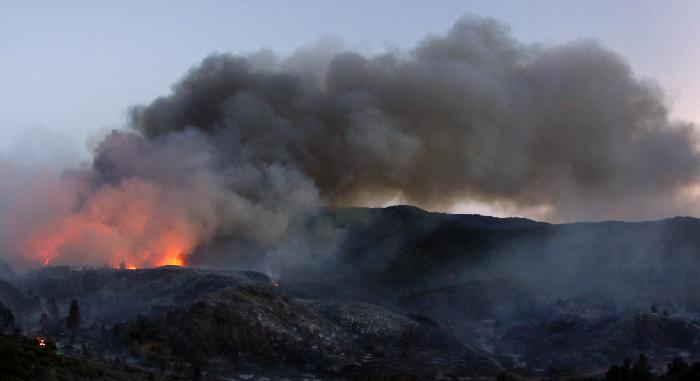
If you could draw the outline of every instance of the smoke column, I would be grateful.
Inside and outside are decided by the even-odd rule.
[[[215,54],[204,59],[173,86],[172,93],[131,110],[130,128],[107,136],[97,147],[92,167],[70,171],[36,188],[38,193],[22,202],[53,195],[50,207],[24,218],[22,206],[3,211],[3,235],[14,232],[8,251],[28,263],[76,263],[145,266],[186,263],[193,250],[216,237],[231,237],[272,250],[289,238],[296,218],[319,206],[365,206],[399,201],[437,210],[467,200],[507,206],[514,211],[543,208],[547,219],[558,221],[617,218],[644,219],[697,211],[692,194],[698,175],[697,137],[693,124],[670,120],[662,90],[651,81],[637,79],[622,57],[589,40],[554,46],[525,45],[512,37],[507,26],[490,19],[462,18],[443,36],[428,36],[409,51],[368,56],[329,47],[305,48],[286,58],[267,51],[248,56]]]

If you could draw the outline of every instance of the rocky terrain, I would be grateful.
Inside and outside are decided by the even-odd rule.
[[[307,223],[330,222],[343,234],[337,250],[313,266],[278,269],[274,277],[247,269],[203,269],[172,267],[132,270],[104,268],[50,267],[15,275],[9,267],[0,278],[0,303],[13,314],[16,333],[28,337],[40,336],[56,342],[58,351],[68,356],[108,364],[126,364],[163,378],[227,380],[232,379],[493,379],[504,371],[522,377],[601,376],[610,365],[646,352],[655,363],[666,363],[679,356],[692,360],[700,358],[700,286],[693,271],[700,263],[700,220],[684,218],[638,223],[613,222],[554,225],[526,220],[430,213],[409,206],[380,209],[343,209],[322,211]],[[81,322],[74,344],[65,317],[72,299],[80,304]]]
[[[460,342],[444,327],[430,320],[406,316],[369,303],[289,297],[284,288],[262,274],[253,272],[216,272],[172,267],[137,270],[122,270],[55,267],[29,273],[18,282],[22,287],[40,296],[23,299],[33,314],[23,315],[18,324],[27,333],[42,335],[40,311],[49,311],[53,302],[59,307],[58,316],[65,316],[70,299],[78,298],[81,307],[82,327],[72,348],[63,319],[53,322],[53,327],[43,334],[57,341],[60,348],[70,355],[137,365],[168,377],[216,379],[254,374],[280,377],[363,378],[375,376],[416,377],[427,379],[446,373],[493,376],[498,372],[485,358]]]

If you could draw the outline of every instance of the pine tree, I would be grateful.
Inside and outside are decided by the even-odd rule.
[[[13,313],[8,309],[7,310],[1,302],[0,304],[0,335],[9,334],[13,333],[15,326],[15,322]]]
[[[39,320],[40,328],[42,336],[47,336],[48,328],[48,316],[46,312],[42,312]]]
[[[651,380],[653,376],[652,371],[652,367],[648,357],[646,354],[642,353],[639,357],[632,370],[633,378],[636,381],[647,381]]]
[[[686,372],[689,368],[689,364],[679,357],[675,357],[672,363],[668,364],[667,371],[667,376],[679,376]]]
[[[627,380],[631,377],[632,371],[632,363],[630,359],[629,358],[625,358],[622,366],[620,372],[622,379]]]
[[[619,365],[612,365],[608,370],[605,375],[605,381],[620,381],[624,380],[624,379],[621,373],[622,373],[621,368]]]
[[[72,334],[71,339],[71,345],[74,343],[77,332],[80,327],[81,321],[80,311],[79,306],[77,300],[73,299],[70,304],[69,311],[67,319],[67,323],[68,327],[71,331]]]
[[[51,298],[48,302],[48,315],[52,324],[54,324],[58,323],[59,319],[60,319],[58,307],[55,299]]]

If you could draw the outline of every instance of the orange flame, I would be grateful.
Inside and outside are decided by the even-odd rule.
[[[77,212],[48,221],[29,236],[26,243],[25,256],[31,261],[39,262],[45,266],[55,264],[83,264],[99,266],[106,264],[112,267],[118,267],[123,262],[129,269],[169,265],[184,266],[186,258],[196,246],[199,240],[195,226],[189,220],[182,199],[173,199],[177,194],[173,192],[166,192],[154,185],[138,181],[133,181],[116,187],[110,187],[97,193]]]

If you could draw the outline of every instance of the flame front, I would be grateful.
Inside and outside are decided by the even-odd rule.
[[[87,203],[76,212],[47,221],[30,234],[25,245],[25,258],[32,262],[45,265],[64,264],[81,264],[117,267],[121,264],[130,269],[169,265],[185,265],[187,255],[191,254],[198,241],[197,230],[187,217],[186,203],[175,193],[167,192],[155,185],[139,181],[133,181],[119,186],[106,188],[92,195]]]

